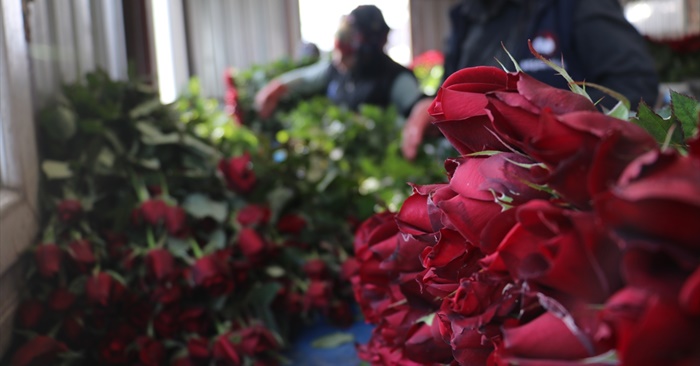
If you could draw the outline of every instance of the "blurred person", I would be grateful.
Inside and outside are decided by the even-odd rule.
[[[511,61],[503,47],[513,56],[524,72],[549,85],[568,89],[565,79],[531,53],[528,47],[528,39],[539,54],[564,67],[573,80],[598,84],[624,95],[631,103],[632,110],[636,110],[641,99],[652,106],[657,102],[659,91],[659,82],[654,63],[644,39],[625,18],[619,0],[462,0],[450,9],[449,14],[451,29],[446,43],[443,81],[454,72],[460,69],[476,66],[491,66],[510,65]],[[417,103],[403,130],[402,151],[407,160],[414,159],[426,131],[436,132],[431,128],[430,117],[427,111],[433,99],[425,98]],[[602,108],[612,108],[618,101],[591,87],[586,87],[587,91],[594,102],[599,101]]]
[[[314,64],[287,72],[272,80],[257,93],[254,102],[260,116],[264,118],[271,116],[281,98],[292,93],[308,96],[324,94],[336,104],[356,111],[361,104],[370,104],[382,107],[396,106],[398,112],[406,118],[416,102],[425,97],[412,71],[392,60],[384,51],[390,29],[379,9],[373,5],[361,5],[344,17],[335,35],[335,45],[330,59],[325,58]]]

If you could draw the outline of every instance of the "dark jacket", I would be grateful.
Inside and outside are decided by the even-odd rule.
[[[445,76],[459,69],[479,65],[498,65],[497,59],[510,70],[516,70],[501,45],[501,41],[525,72],[542,81],[554,86],[566,88],[566,81],[554,71],[532,55],[527,46],[528,39],[532,40],[534,48],[547,58],[557,62],[561,61],[574,80],[591,82],[605,86],[626,96],[635,109],[641,98],[650,105],[655,105],[658,94],[658,80],[653,59],[648,52],[644,39],[625,18],[618,0],[464,0],[450,10],[451,31],[445,50]],[[594,101],[605,95],[591,88],[586,88]],[[617,101],[607,95],[601,103],[607,107],[612,107]]]
[[[414,77],[412,71],[394,61],[387,55],[379,52],[365,67],[345,73],[339,72],[332,64],[329,69],[330,76],[327,91],[327,97],[336,104],[355,110],[362,104],[370,104],[382,107],[387,107],[391,104],[390,95],[393,84],[397,76],[403,73],[407,73]],[[397,111],[406,117],[410,110]]]

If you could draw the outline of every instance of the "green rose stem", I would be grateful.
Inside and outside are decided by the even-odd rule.
[[[203,250],[201,248],[198,243],[193,239],[189,239],[190,243],[192,251],[193,251],[194,257],[198,259],[204,256]]]
[[[158,247],[157,242],[156,244],[155,236],[151,227],[146,228],[146,237],[148,249],[154,249]]]

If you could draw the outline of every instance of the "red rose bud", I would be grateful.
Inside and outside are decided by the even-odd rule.
[[[59,220],[65,223],[75,222],[80,216],[82,214],[83,210],[81,203],[77,200],[64,200],[59,203],[57,208]]]
[[[191,268],[190,271],[192,281],[196,286],[204,289],[213,296],[218,296],[229,293],[234,290],[234,282],[231,276],[230,271],[224,258],[221,258],[215,253],[199,258]]]
[[[80,240],[76,240],[70,243],[67,250],[69,254],[76,264],[79,270],[84,273],[90,270],[96,261],[93,251],[91,242],[81,239]]]
[[[153,339],[149,337],[139,337],[137,340],[137,344],[139,348],[139,359],[143,366],[158,366],[162,365],[166,358],[166,350],[164,345],[160,341]]]
[[[138,212],[141,216],[145,222],[152,226],[155,226],[164,221],[166,216],[166,212],[168,208],[167,204],[163,201],[159,199],[150,199],[143,202],[140,207]]]
[[[108,306],[112,297],[112,290],[116,282],[112,276],[104,272],[99,273],[89,277],[86,283],[85,291],[88,303],[97,304],[104,306]]]
[[[183,330],[189,333],[200,334],[204,335],[211,326],[210,321],[204,308],[190,308],[181,312],[178,320],[181,325],[182,323]]]
[[[59,272],[61,265],[62,251],[56,244],[50,243],[44,243],[46,244],[41,244],[36,248],[35,255],[35,260],[38,271],[44,278],[52,277]]]
[[[305,295],[305,306],[307,310],[312,308],[319,309],[326,309],[329,307],[330,301],[332,297],[332,286],[329,281],[315,280],[311,280],[311,281]]]
[[[237,214],[236,219],[238,223],[245,227],[250,226],[264,225],[268,223],[271,215],[271,209],[265,205],[250,204],[242,208]]]
[[[453,359],[452,349],[449,343],[444,341],[439,330],[439,323],[438,319],[434,319],[431,325],[424,322],[417,323],[408,331],[405,350],[406,357],[415,362],[423,364],[449,364]],[[465,365],[470,363],[464,363]]]
[[[249,193],[254,187],[257,180],[251,164],[249,152],[239,157],[234,157],[227,159],[222,159],[218,165],[218,171],[222,174],[229,189],[241,194]]]
[[[58,360],[58,355],[68,351],[67,347],[64,343],[47,336],[39,335],[23,344],[14,354],[10,362],[10,366],[23,366],[54,365]]]
[[[257,263],[263,260],[268,249],[268,245],[264,238],[255,230],[250,228],[242,228],[239,233],[237,242],[243,254],[252,262]]]
[[[183,208],[175,206],[170,206],[166,208],[165,215],[165,222],[166,228],[169,234],[176,237],[183,237],[187,235],[187,218],[186,213]]]
[[[48,302],[49,308],[57,312],[63,312],[67,310],[74,304],[76,299],[76,295],[71,292],[67,289],[62,287],[54,290],[49,297]]]
[[[250,327],[246,328],[241,331],[241,339],[240,348],[243,353],[252,356],[261,354],[265,352],[280,349],[280,344],[270,330],[261,325],[255,325]]]
[[[281,233],[286,233],[296,235],[300,233],[306,226],[306,220],[302,216],[294,214],[288,214],[283,216],[278,220],[277,225],[277,230]]]
[[[162,281],[171,278],[175,271],[175,260],[172,254],[167,249],[161,248],[157,248],[149,251],[145,257],[145,263],[148,275],[154,278],[158,281]]]
[[[45,312],[43,303],[36,299],[29,299],[21,303],[21,304],[18,308],[17,312],[19,323],[20,328],[35,328],[40,322]]]
[[[190,358],[197,364],[207,364],[211,356],[211,352],[210,347],[209,340],[205,338],[194,337],[189,339],[187,343],[187,348]]]
[[[180,316],[181,310],[177,305],[172,305],[162,309],[155,317],[153,320],[153,326],[157,335],[163,338],[173,338],[181,331],[182,325],[178,321]]]
[[[231,341],[231,332],[227,332],[218,336],[214,344],[213,349],[212,355],[214,360],[223,364],[232,365],[240,365],[242,360],[236,345]]]
[[[328,273],[328,266],[323,260],[319,259],[309,259],[303,266],[303,270],[310,279],[315,280],[321,280],[327,277]]]
[[[137,331],[128,325],[122,324],[115,329],[109,332],[101,339],[97,347],[99,359],[99,365],[122,365],[133,364],[135,355],[132,349],[131,345],[137,335]]]

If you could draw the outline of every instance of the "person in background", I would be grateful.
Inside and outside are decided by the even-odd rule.
[[[384,51],[390,29],[379,9],[372,5],[360,5],[343,18],[335,37],[335,44],[331,59],[322,59],[317,63],[285,73],[272,80],[256,94],[254,103],[261,117],[267,118],[273,113],[280,99],[291,92],[305,96],[324,94],[335,103],[356,111],[361,104],[370,104],[382,107],[395,106],[404,117],[408,115],[416,102],[425,97],[412,71],[392,60]]]
[[[657,101],[659,90],[659,82],[654,63],[643,38],[625,18],[619,0],[463,0],[451,8],[449,15],[451,27],[446,44],[443,81],[452,73],[462,68],[485,65],[500,67],[496,59],[504,65],[512,65],[503,45],[525,72],[539,80],[556,87],[568,88],[564,79],[530,52],[528,45],[529,39],[535,51],[554,62],[563,65],[573,80],[599,84],[625,96],[635,111],[641,99],[653,107]],[[426,132],[430,130],[430,117],[427,111],[432,99],[426,98],[417,103],[403,130],[402,150],[404,157],[410,160],[414,158]],[[594,102],[598,100],[603,108],[612,108],[618,101],[591,87],[586,87],[587,91]]]

